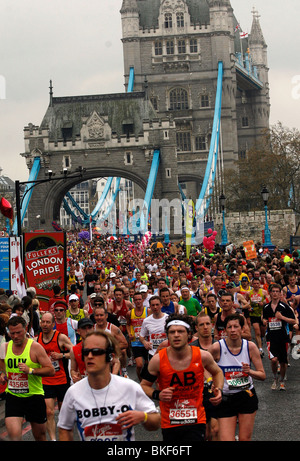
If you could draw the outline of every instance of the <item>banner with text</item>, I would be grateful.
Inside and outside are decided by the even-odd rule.
[[[5,290],[9,290],[10,288],[10,280],[9,259],[9,238],[0,238],[0,288],[2,288]]]
[[[250,240],[252,241],[249,241],[243,242],[244,252],[245,250],[246,259],[249,260],[255,259],[257,258],[257,254],[254,241]]]
[[[36,289],[37,297],[40,303],[40,310],[47,306],[50,298],[53,297],[53,285],[59,285],[64,292],[66,281],[66,234],[63,232],[57,232],[49,233],[24,233],[24,267],[26,283],[26,287],[34,286]]]
[[[23,266],[21,252],[21,237],[10,237],[9,242],[10,240],[10,278],[11,288],[10,288],[15,295],[22,299],[26,294],[26,288],[23,270]]]

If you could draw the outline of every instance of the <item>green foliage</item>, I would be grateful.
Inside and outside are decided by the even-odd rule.
[[[300,132],[296,129],[289,129],[279,123],[263,133],[260,139],[247,153],[246,158],[240,159],[236,162],[236,169],[226,172],[225,180],[226,194],[226,208],[230,211],[254,211],[263,209],[263,201],[261,195],[262,187],[265,185],[270,191],[268,205],[268,209],[291,209],[300,213]]]

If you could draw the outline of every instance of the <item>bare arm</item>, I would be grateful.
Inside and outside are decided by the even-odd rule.
[[[278,310],[275,314],[275,317],[279,319],[280,320],[284,321],[289,324],[292,325],[297,324],[297,320],[296,317],[292,318],[286,317],[282,315]]]
[[[65,442],[69,441],[73,441],[73,430],[68,430],[60,428],[58,428],[59,434],[59,441],[65,441]]]
[[[51,357],[55,360],[61,359],[64,358],[69,359],[70,357],[70,351],[72,350],[73,346],[72,342],[71,341],[66,335],[60,333],[58,341],[60,349],[68,351],[66,352],[53,352],[51,353]]]
[[[216,363],[217,362],[218,362],[220,358],[220,347],[219,342],[215,342],[212,346],[210,346],[208,350],[212,356]]]
[[[127,430],[131,427],[140,423],[143,423],[145,430],[152,431],[157,430],[160,426],[160,414],[157,412],[149,413],[145,414],[143,411],[132,410],[122,413],[117,416],[116,420],[121,426],[123,430]]]
[[[107,304],[107,310],[109,313],[113,313],[113,303],[111,302]]]
[[[242,329],[242,338],[247,339],[245,340],[251,341],[252,338],[250,329],[246,320],[246,318],[244,324],[244,325]]]
[[[117,326],[113,325],[112,326],[112,330],[113,335],[118,342],[119,346],[121,350],[127,349],[128,345],[127,341],[125,337],[121,331]]]
[[[247,364],[243,363],[243,371],[253,378],[256,379],[263,381],[266,379],[266,375],[261,358],[259,351],[257,347],[253,342],[249,341],[249,346],[250,358],[253,364],[255,369],[251,369],[250,364]]]
[[[73,349],[71,349],[70,354],[71,365],[70,370],[70,374],[73,381],[75,383],[81,380],[81,374],[80,374],[78,365],[74,354]]]
[[[41,368],[34,368],[31,372],[31,370],[26,363],[19,363],[19,369],[24,372],[28,374],[32,372],[32,374],[39,376],[46,377],[50,377],[55,375],[55,370],[44,348],[38,343],[34,341],[32,344],[30,352],[32,361],[41,365]]]
[[[150,350],[152,349],[152,345],[151,342],[146,340],[145,337],[144,337],[140,335],[139,338],[140,342],[142,343],[146,350]]]
[[[160,363],[160,358],[159,354],[155,354],[149,363],[148,367],[148,371],[153,377],[158,376]],[[169,387],[159,391],[159,393],[158,400],[163,401],[168,401],[172,400],[173,393],[174,389],[173,387]],[[149,381],[145,379],[142,379],[141,384],[142,387],[144,391],[148,397],[153,398],[153,394],[154,390],[152,386],[153,386],[153,381]]]
[[[131,333],[131,311],[128,311],[126,315],[126,328],[128,336],[131,342],[132,340],[133,342],[134,337]]]

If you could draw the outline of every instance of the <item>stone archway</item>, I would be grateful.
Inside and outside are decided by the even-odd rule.
[[[85,181],[99,177],[105,177],[109,176],[126,178],[132,181],[140,187],[144,191],[146,191],[147,181],[142,177],[132,172],[127,172],[118,168],[111,168],[109,171],[105,168],[98,167],[100,168],[85,172],[81,178],[66,178],[65,180],[55,181],[49,181],[49,183],[38,185],[34,188],[29,211],[29,221],[34,222],[33,221],[37,214],[41,216],[42,227],[46,229],[52,229],[52,220],[59,222],[60,209],[63,199],[69,190],[73,188],[75,185]],[[42,202],[39,198],[43,196],[45,197]]]

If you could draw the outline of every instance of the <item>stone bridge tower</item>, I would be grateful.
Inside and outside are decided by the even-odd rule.
[[[254,12],[252,31],[249,38],[241,41],[237,23],[230,0],[141,0],[123,0],[121,11],[123,34],[124,73],[127,84],[131,67],[135,68],[135,89],[140,92],[146,79],[148,84],[149,98],[159,116],[172,115],[176,125],[176,138],[178,162],[178,177],[180,183],[189,183],[188,193],[194,200],[198,197],[207,161],[211,137],[217,81],[218,60],[222,60],[224,68],[222,114],[222,161],[224,168],[233,167],[234,163],[253,143],[269,123],[268,69],[266,59],[266,46],[260,26],[257,13]]]
[[[63,171],[69,172],[84,168],[84,178],[74,178],[68,173],[63,180],[42,183],[34,188],[28,211],[29,225],[40,215],[42,225],[45,229],[52,230],[52,220],[59,220],[59,211],[65,194],[77,183],[88,179],[111,176],[128,178],[146,190],[154,149],[160,149],[160,162],[153,198],[173,200],[180,197],[179,184],[185,186],[186,196],[197,200],[206,168],[213,123],[219,60],[223,62],[224,72],[221,123],[221,166],[215,190],[216,195],[226,167],[233,167],[239,155],[243,155],[269,123],[269,94],[266,46],[256,12],[253,13],[253,25],[249,39],[240,41],[236,21],[230,0],[123,0],[121,7],[122,34],[125,82],[125,93],[115,94],[63,97],[54,97],[51,85],[49,105],[40,126],[29,124],[25,129],[25,151],[23,155],[30,171],[36,157],[40,158],[39,179],[47,178],[49,169],[58,174]],[[135,78],[133,92],[127,93],[130,68],[134,68]]]

